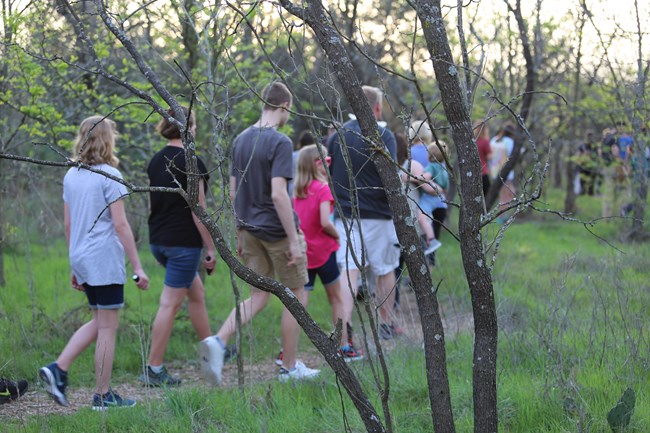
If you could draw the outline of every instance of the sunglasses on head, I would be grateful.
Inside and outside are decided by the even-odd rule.
[[[324,159],[326,164],[329,165],[331,164],[331,158],[330,156],[326,156]],[[322,161],[320,157],[318,158],[316,158],[315,161],[318,162],[322,163]]]

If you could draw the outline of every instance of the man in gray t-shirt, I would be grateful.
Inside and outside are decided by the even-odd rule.
[[[287,87],[279,82],[274,82],[265,88],[262,94],[264,105],[260,118],[254,125],[246,129],[235,139],[230,177],[230,197],[234,202],[237,231],[237,251],[245,265],[264,276],[277,279],[292,291],[301,302],[305,304],[304,285],[307,281],[306,243],[299,230],[287,188],[287,183],[292,177],[292,147],[290,139],[276,129],[287,123],[292,102],[292,96]],[[300,329],[298,324],[286,307],[283,312],[282,329],[283,358],[279,376],[280,381],[304,379],[317,376],[320,371],[307,368],[302,362],[295,362]],[[216,365],[220,377],[226,343],[236,332],[236,312],[234,308],[216,336],[205,343],[208,347],[210,362]],[[271,293],[251,288],[251,296],[240,304],[241,324],[246,324],[267,305]]]

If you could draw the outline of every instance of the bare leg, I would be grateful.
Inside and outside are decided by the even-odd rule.
[[[283,367],[288,370],[294,369],[296,359],[298,342],[300,333],[300,326],[288,309],[284,308],[281,323],[283,357]],[[293,293],[304,306],[306,298],[304,288],[292,289]]]
[[[341,289],[341,277],[335,281],[325,286],[326,293],[328,297],[328,300],[332,308],[332,321],[335,325],[338,319],[343,319],[343,305]]]
[[[186,289],[172,288],[164,286],[160,299],[160,306],[153,324],[152,331],[152,341],[148,364],[157,366],[162,365],[166,348],[170,338],[175,318],[187,293]]]
[[[199,339],[202,340],[212,335],[211,332],[208,315],[205,303],[205,289],[203,283],[198,275],[194,279],[191,287],[187,293],[188,299],[188,312],[190,319]]]
[[[267,292],[251,288],[251,296],[240,304],[241,320],[242,325],[246,324],[260,311],[267,305],[270,294]],[[236,309],[233,308],[230,314],[218,332],[217,336],[225,345],[236,332]]]
[[[359,269],[343,269],[341,273],[340,283],[341,303],[341,316],[343,320],[341,344],[343,346],[347,345],[348,339],[349,338],[346,325],[351,322],[354,305],[358,288],[358,283]]]
[[[390,325],[394,319],[393,310],[395,295],[395,277],[394,272],[390,272],[377,278],[377,302],[382,303],[379,311],[382,322]]]
[[[108,392],[110,384],[115,351],[115,343],[117,330],[119,321],[117,309],[103,310],[99,309],[96,316],[98,332],[94,360],[95,364],[96,386],[96,392],[100,394],[104,394]]]
[[[61,370],[68,371],[73,362],[90,344],[96,340],[97,336],[97,310],[93,310],[93,319],[81,326],[73,335],[68,342],[64,349],[59,356],[56,362]]]

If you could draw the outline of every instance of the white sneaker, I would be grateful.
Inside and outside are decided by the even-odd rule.
[[[311,379],[315,378],[320,374],[320,370],[308,368],[302,361],[296,361],[295,367],[289,371],[283,367],[280,370],[278,378],[280,382],[286,382],[290,380],[300,380]]]
[[[424,252],[424,255],[427,256],[431,254],[436,251],[436,250],[442,246],[441,242],[440,242],[436,239],[432,239],[428,246]]]
[[[225,350],[220,344],[214,336],[210,336],[201,341],[199,346],[201,369],[204,379],[212,385],[220,385],[222,378],[222,370],[224,363]]]

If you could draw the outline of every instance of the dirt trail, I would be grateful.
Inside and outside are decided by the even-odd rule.
[[[62,407],[54,403],[44,391],[39,383],[32,382],[26,395],[15,401],[0,406],[0,424],[3,420],[26,421],[27,417],[35,415],[64,414],[71,414],[82,408],[90,407],[93,389],[88,387],[70,387],[66,394],[70,403],[70,407]],[[395,345],[404,343],[422,346],[422,340],[420,323],[414,293],[407,289],[401,292],[401,305],[398,315],[404,335],[384,346],[388,353]],[[163,389],[142,387],[135,377],[133,381],[114,385],[114,389],[121,395],[136,399],[140,405],[149,401],[163,398],[164,393]],[[244,361],[244,373],[246,381],[262,382],[277,379],[277,367],[272,360],[254,365],[248,364]],[[451,338],[458,332],[469,329],[472,325],[471,314],[446,314],[443,307],[443,322],[447,339]],[[199,369],[195,365],[182,369],[168,367],[170,373],[183,379],[182,388],[204,387]],[[329,368],[320,354],[312,347],[312,351],[300,353],[299,357],[310,367],[325,369]],[[237,365],[231,362],[224,366],[223,375],[223,387],[237,387]]]

